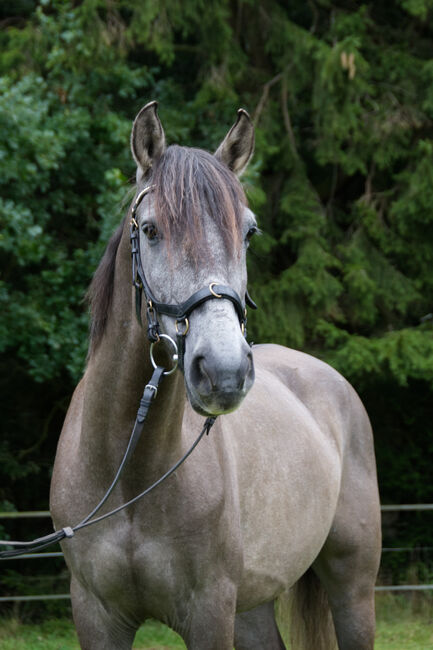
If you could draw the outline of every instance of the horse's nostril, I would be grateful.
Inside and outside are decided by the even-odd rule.
[[[193,360],[191,367],[191,379],[194,385],[202,392],[210,392],[213,386],[211,378],[208,371],[206,370],[206,366],[205,359],[203,355],[197,355]]]
[[[242,391],[251,373],[253,361],[252,360],[252,355],[250,351],[244,358],[238,370],[238,381],[239,379],[238,389]]]
[[[250,383],[253,375],[253,360],[251,352],[249,351],[240,358],[236,360],[232,358],[223,360],[219,357],[215,358],[203,355],[197,355],[191,363],[190,376],[191,383],[202,396],[207,395],[213,392],[222,392],[231,393],[245,390],[246,385]]]

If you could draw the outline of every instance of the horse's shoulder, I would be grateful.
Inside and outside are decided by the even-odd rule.
[[[313,375],[316,379],[327,379],[338,382],[347,382],[341,374],[325,362],[307,353],[276,344],[261,344],[253,346],[254,361],[256,365],[260,366],[275,372],[280,372],[285,370],[292,374],[295,370],[300,375],[308,376]]]
[[[302,403],[328,437],[336,441],[339,448],[351,449],[353,454],[370,464],[372,456],[372,435],[368,416],[358,394],[347,380],[333,368],[324,362],[308,354],[277,345],[254,346],[254,358],[257,376],[261,378],[258,383],[276,381],[281,384]]]
[[[297,350],[274,344],[264,344],[253,347],[254,361],[258,374],[262,370],[272,375],[282,382],[305,403],[320,398],[338,402],[342,405],[349,402],[358,403],[359,399],[354,389],[341,374],[327,363],[309,354]]]

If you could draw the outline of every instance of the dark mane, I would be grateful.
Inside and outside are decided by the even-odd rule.
[[[247,202],[242,186],[237,178],[227,166],[217,160],[212,154],[200,149],[171,145],[154,166],[151,181],[155,186],[154,196],[157,225],[169,242],[173,239],[177,244],[180,240],[188,253],[196,262],[207,257],[209,252],[204,245],[203,218],[205,213],[209,214],[222,233],[227,250],[232,253],[239,249],[242,238],[241,233],[242,213]]]
[[[101,260],[95,272],[86,295],[86,300],[90,307],[90,313],[91,317],[88,358],[92,356],[99,344],[105,331],[112,300],[114,281],[115,262],[118,248],[121,240],[126,216],[109,240],[107,247]]]
[[[228,251],[233,254],[240,249],[242,212],[247,202],[242,186],[234,174],[211,154],[203,150],[171,145],[154,165],[149,183],[155,184],[154,201],[156,218],[158,225],[167,241],[167,245],[181,241],[191,259],[197,262],[210,254],[204,243],[203,218],[205,213],[211,216],[221,231]],[[86,297],[90,307],[91,318],[89,351],[88,358],[92,356],[103,336],[109,316],[112,301],[114,282],[115,262],[125,223],[125,218],[111,238],[90,285]]]

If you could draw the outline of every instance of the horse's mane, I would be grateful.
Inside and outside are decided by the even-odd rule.
[[[122,236],[126,217],[124,218],[110,239],[103,256],[95,272],[86,295],[86,300],[90,307],[90,313],[91,317],[89,342],[88,359],[92,356],[99,344],[105,331],[112,300],[116,257]]]
[[[241,219],[243,210],[247,202],[242,186],[234,174],[211,154],[203,150],[171,145],[154,165],[148,183],[156,186],[153,193],[156,222],[160,231],[167,240],[167,246],[181,242],[189,257],[196,262],[208,256],[210,252],[206,248],[203,235],[203,215],[209,214],[222,233],[227,250],[232,254],[239,250],[242,239],[241,230]],[[100,343],[106,328],[112,302],[116,258],[124,228],[124,219],[111,238],[90,285],[87,295],[91,315],[89,359]]]

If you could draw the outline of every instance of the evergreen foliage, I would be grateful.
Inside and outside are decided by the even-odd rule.
[[[331,363],[355,385],[365,401],[375,428],[382,496],[385,502],[432,501],[431,464],[433,429],[429,410],[433,387],[433,37],[431,0],[400,0],[359,3],[348,0],[292,0],[222,0],[214,4],[202,0],[17,0],[0,6],[0,75],[0,253],[3,270],[0,283],[0,337],[3,377],[1,381],[3,433],[0,444],[1,500],[20,510],[46,506],[49,470],[67,401],[84,367],[88,317],[81,299],[109,236],[124,212],[133,165],[127,147],[132,118],[146,101],[157,98],[168,141],[214,149],[232,123],[239,105],[248,109],[256,124],[256,155],[243,181],[264,234],[253,243],[250,259],[250,291],[261,310],[250,315],[249,332],[255,342],[273,341],[305,350]],[[24,479],[33,472],[32,486]]]

